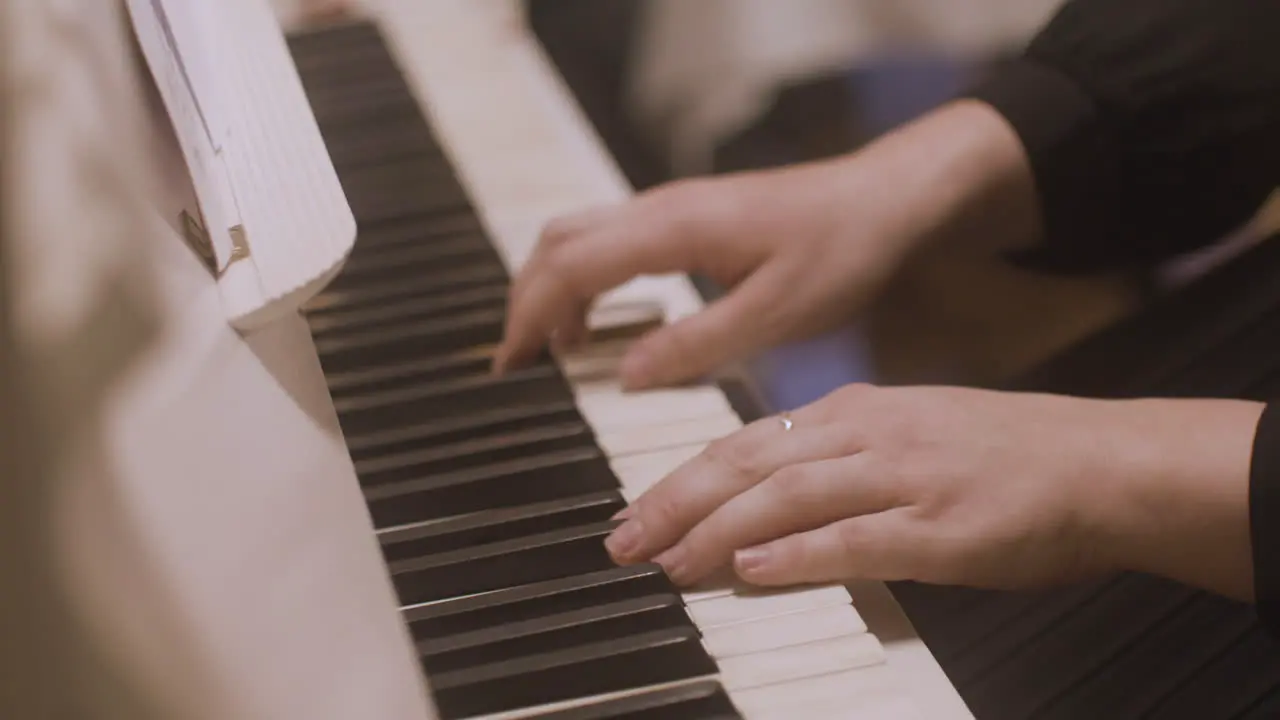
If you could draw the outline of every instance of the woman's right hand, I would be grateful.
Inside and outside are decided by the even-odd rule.
[[[915,245],[957,223],[992,187],[1004,184],[1026,164],[1015,136],[993,110],[973,102],[950,106],[847,157],[790,168],[676,182],[648,191],[618,206],[591,209],[550,223],[511,287],[506,335],[494,358],[497,371],[521,365],[551,342],[568,348],[584,337],[587,309],[598,295],[639,275],[680,272],[705,274],[730,291],[696,315],[654,331],[631,348],[621,367],[623,384],[633,389],[685,382],[776,344],[819,333],[839,325],[858,311]]]

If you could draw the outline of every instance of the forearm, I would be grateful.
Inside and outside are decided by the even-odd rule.
[[[1030,166],[1016,132],[997,111],[984,103],[964,100],[951,103],[889,133],[859,151],[824,164],[836,190],[831,196],[831,210],[837,224],[854,237],[873,227],[899,258],[927,244],[945,244],[961,238],[978,238],[996,251],[1025,247],[1036,243],[1041,235],[1039,209]]]
[[[1086,500],[1097,523],[1100,552],[1110,553],[1115,564],[1120,568],[1162,576],[1248,602],[1254,599],[1254,565],[1250,529],[1250,473],[1255,432],[1263,406],[1253,402],[1228,400],[1146,399],[1109,403],[1108,444],[1097,456],[1099,463],[1095,470],[1101,486],[1091,489]]]

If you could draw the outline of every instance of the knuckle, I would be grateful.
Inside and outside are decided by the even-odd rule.
[[[714,440],[707,445],[703,455],[709,462],[725,470],[732,476],[745,479],[758,479],[760,472],[760,452],[756,443],[744,442],[741,435],[733,435]]]
[[[660,488],[647,495],[638,502],[638,514],[643,518],[643,522],[646,527],[655,528],[660,530],[678,526],[680,521],[680,511],[683,504],[679,498],[679,494],[671,491],[667,488]]]
[[[845,457],[860,454],[868,448],[868,442],[864,435],[855,428],[841,427],[835,442],[835,450],[838,456]],[[872,471],[880,468],[867,468]]]
[[[546,265],[548,270],[556,277],[562,277],[572,274],[576,269],[576,259],[574,253],[570,252],[566,246],[562,244],[549,249],[546,258]]]
[[[789,505],[804,505],[814,494],[814,476],[805,466],[788,466],[778,470],[765,481],[768,492],[780,502]]]
[[[876,386],[863,382],[856,382],[842,386],[835,391],[833,396],[836,401],[842,404],[857,403],[865,402],[873,397],[877,390]]]
[[[724,548],[728,543],[728,539],[732,534],[731,528],[725,528],[714,513],[708,518],[692,527],[679,542],[682,547],[683,555],[695,564],[699,564],[707,558],[712,557],[719,559],[727,552]]]
[[[861,523],[853,522],[843,522],[835,525],[836,536],[841,552],[848,557],[858,558],[875,551],[871,534],[866,531]]]
[[[539,242],[548,246],[554,246],[564,243],[588,228],[606,212],[607,208],[601,207],[594,207],[578,212],[557,216],[545,223],[540,234]]]
[[[539,235],[535,247],[534,258],[547,253],[561,247],[569,241],[574,234],[569,219],[558,218],[547,223]]]
[[[573,252],[569,245],[561,245],[548,252],[546,260],[544,277],[550,289],[555,296],[574,301],[579,301],[583,299],[583,294],[580,288],[580,275],[582,269],[580,254]]]
[[[698,357],[697,350],[698,344],[691,338],[688,326],[674,325],[656,333],[646,341],[646,351],[659,363],[678,368],[685,369],[693,365]]]
[[[686,233],[696,233],[701,230],[702,220],[716,204],[718,182],[704,178],[682,178],[658,187],[650,192],[647,199],[671,231]]]

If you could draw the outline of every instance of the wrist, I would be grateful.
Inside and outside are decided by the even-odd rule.
[[[953,102],[885,136],[848,158],[844,207],[853,211],[846,219],[857,227],[867,227],[868,221],[890,229],[885,234],[898,240],[900,254],[907,254],[926,244],[945,244],[962,239],[980,241],[995,251],[1024,247],[1037,241],[1041,234],[1039,203],[1028,158],[1014,129],[994,108],[978,101]],[[873,196],[874,202],[847,203],[850,193]]]
[[[1249,479],[1254,433],[1263,405],[1247,401],[1146,399],[1108,403],[1108,420],[1100,424],[1103,452],[1096,455],[1088,493],[1098,549],[1115,568],[1157,575],[1240,599],[1251,600],[1253,575],[1249,515]]]

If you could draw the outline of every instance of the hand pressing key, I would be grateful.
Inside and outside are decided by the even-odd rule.
[[[1250,439],[1260,411],[1257,403],[1211,400],[1108,401],[939,387],[892,389],[853,384],[784,418],[765,418],[717,442],[658,483],[619,516],[626,519],[605,544],[620,563],[657,560],[679,584],[693,584],[731,561],[739,577],[758,585],[777,585],[871,579],[1014,588],[1065,582],[1124,569],[1158,573],[1245,599],[1251,593],[1248,511]]]
[[[1003,233],[1028,235],[1034,198],[1017,138],[993,110],[977,103],[960,103],[848,157],[789,168],[678,182],[656,188],[618,206],[591,209],[550,223],[511,286],[506,334],[495,354],[495,371],[517,367],[533,358],[549,343],[572,347],[583,337],[586,313],[598,295],[640,275],[676,272],[705,274],[731,290],[700,313],[650,333],[630,350],[621,367],[623,385],[633,389],[685,382],[773,345],[831,329],[855,315],[912,248],[952,229],[954,216],[1000,201]],[[1020,197],[1006,203],[1006,187]]]

